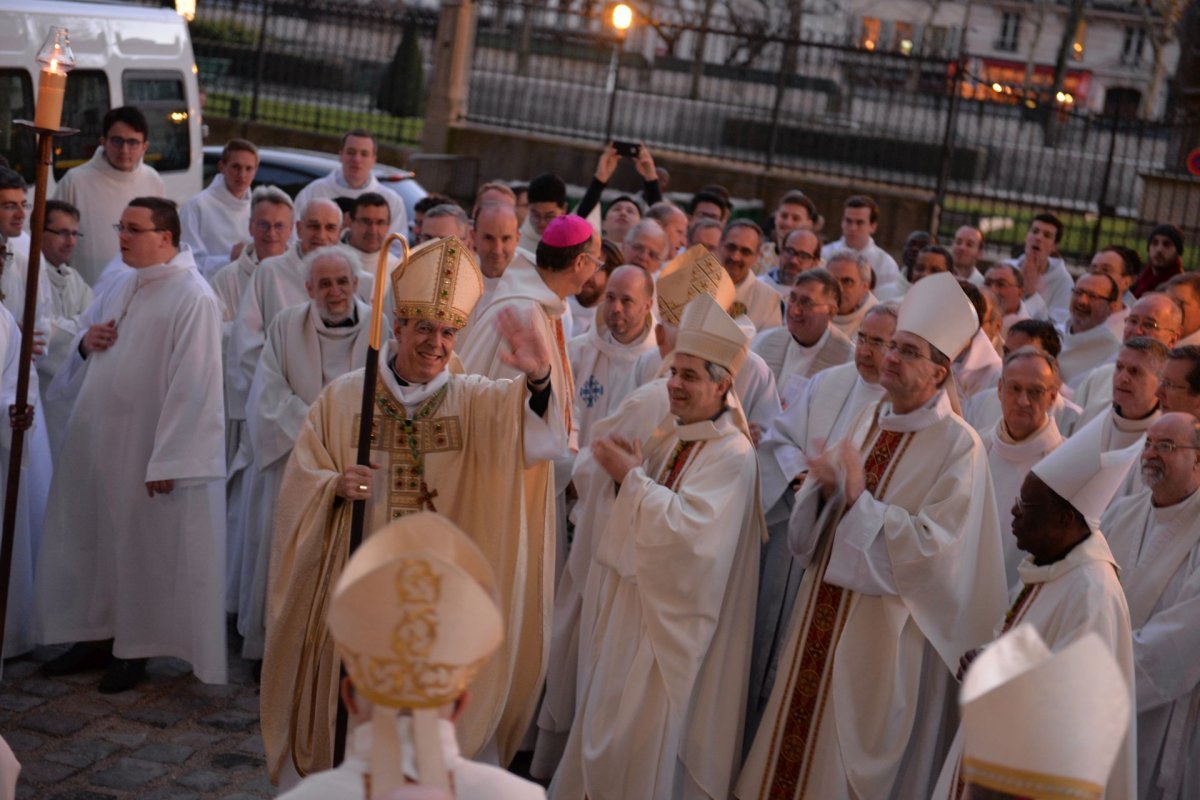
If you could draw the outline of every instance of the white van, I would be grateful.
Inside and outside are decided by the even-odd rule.
[[[0,153],[31,183],[34,176],[36,155],[33,136],[27,129],[13,128],[13,119],[32,120],[40,66],[35,57],[52,26],[67,27],[77,65],[68,76],[62,125],[80,130],[76,135],[56,139],[50,189],[65,171],[90,159],[98,144],[103,116],[111,108],[129,104],[140,108],[149,122],[149,148],[144,160],[161,173],[168,197],[182,203],[201,190],[203,162],[198,86],[190,37],[185,20],[171,9],[60,0],[0,0]]]

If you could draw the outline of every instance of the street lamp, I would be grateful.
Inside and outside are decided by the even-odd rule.
[[[605,134],[605,142],[611,141],[619,72],[620,51],[627,31],[632,26],[634,13],[632,7],[625,3],[617,3],[611,7],[608,17],[616,35],[613,41],[613,47],[608,74],[607,83],[608,104]]]
[[[45,225],[46,189],[54,136],[73,134],[77,130],[60,128],[67,74],[75,65],[67,28],[52,27],[35,59],[43,65],[39,79],[34,121],[15,120],[14,125],[33,130],[37,140],[37,159],[34,185],[35,189],[18,368],[18,375],[14,406],[20,417],[27,417],[32,410],[27,401],[37,306],[38,284],[43,234]],[[11,567],[25,427],[15,426],[12,432],[0,548],[0,642],[4,637]]]

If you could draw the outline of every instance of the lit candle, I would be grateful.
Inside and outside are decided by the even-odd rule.
[[[39,81],[36,109],[35,124],[37,128],[57,130],[60,126],[67,76],[66,72],[59,70],[57,61],[51,61],[49,68],[41,71]]]

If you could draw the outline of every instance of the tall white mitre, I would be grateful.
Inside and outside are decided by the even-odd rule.
[[[660,322],[678,326],[684,309],[692,299],[702,294],[714,296],[720,309],[727,309],[735,302],[736,288],[719,261],[702,245],[695,245],[669,261],[661,270],[656,285],[657,304]]]
[[[723,367],[735,375],[746,357],[750,339],[711,295],[704,293],[695,297],[684,307],[679,324],[679,329],[674,352],[695,356]]]
[[[394,270],[391,277],[395,304],[394,315],[396,319],[417,318],[433,320],[458,328],[465,326],[468,318],[484,292],[484,283],[474,255],[457,236],[427,241],[411,251],[406,262]]]
[[[938,273],[920,280],[909,289],[899,308],[896,332],[906,331],[921,337],[952,361],[968,345],[979,327],[978,316],[972,304],[960,287],[956,278],[949,273]]]
[[[964,737],[963,782],[1021,797],[1085,799],[1102,797],[1111,770],[1127,732],[1131,710],[1130,692],[1121,670],[1108,647],[1096,633],[1088,633],[1053,655],[1030,624],[1024,623],[995,641],[977,657],[965,676],[960,693]]]
[[[1079,511],[1093,531],[1098,531],[1100,518],[1125,479],[1130,467],[1140,454],[1141,446],[1140,441],[1122,450],[1103,451],[1100,432],[1106,419],[1097,417],[1032,467],[1031,471],[1061,497]]]
[[[333,593],[327,623],[336,648],[358,694],[373,702],[370,764],[372,796],[381,796],[405,784],[402,751],[396,720],[399,709],[412,709],[413,749],[421,784],[450,788],[438,730],[438,709],[458,699],[504,639],[504,623],[498,606],[495,575],[482,552],[457,526],[436,513],[424,512],[404,517],[371,534],[347,562]]]

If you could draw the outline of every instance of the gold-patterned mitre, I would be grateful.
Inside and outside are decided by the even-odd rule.
[[[460,328],[464,326],[484,291],[483,278],[473,254],[459,238],[453,236],[426,242],[411,251],[406,264],[392,272],[392,283],[396,319],[418,318],[432,320]]]
[[[336,648],[357,690],[377,705],[398,708],[436,708],[458,698],[504,639],[504,625],[497,601],[494,572],[477,546],[455,525],[437,513],[425,512],[404,517],[369,536],[346,564],[333,595],[327,621]]]
[[[683,309],[691,299],[701,294],[712,295],[722,309],[728,309],[735,300],[736,287],[717,258],[702,245],[697,244],[678,255],[664,266],[659,275],[656,286],[657,301],[660,321],[678,326]]]

